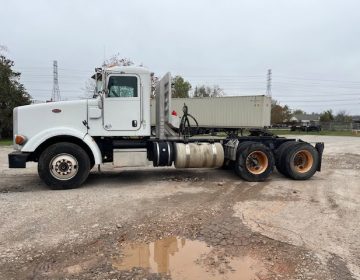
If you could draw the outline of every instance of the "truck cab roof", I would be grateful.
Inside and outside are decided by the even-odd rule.
[[[140,66],[121,66],[113,65],[115,66],[110,66],[102,68],[103,71],[108,72],[120,73],[129,74],[151,74],[151,71],[144,67]],[[95,73],[91,78],[95,79],[96,75],[97,77],[101,76],[101,73]]]

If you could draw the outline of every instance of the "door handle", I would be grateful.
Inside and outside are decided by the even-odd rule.
[[[137,120],[132,120],[132,127],[137,127]]]

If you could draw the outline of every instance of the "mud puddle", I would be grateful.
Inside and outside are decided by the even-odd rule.
[[[112,264],[113,268],[120,270],[129,270],[135,267],[140,267],[148,270],[152,273],[158,273],[170,275],[172,279],[211,279],[245,280],[262,279],[266,278],[266,270],[263,264],[259,261],[249,256],[240,257],[236,257],[227,256],[224,251],[216,250],[204,242],[176,237],[170,237],[147,244],[145,243],[131,243],[125,244],[122,248],[122,253],[120,257],[113,259]]]

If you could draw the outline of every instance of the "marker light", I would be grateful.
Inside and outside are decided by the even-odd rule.
[[[24,142],[25,144],[26,138],[26,137],[22,135],[15,135],[15,143],[19,145],[23,144]]]

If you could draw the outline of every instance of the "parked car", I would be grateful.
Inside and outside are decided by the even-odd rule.
[[[321,126],[319,125],[311,124],[309,125],[295,125],[291,126],[290,130],[293,131],[297,131],[314,132],[320,132],[321,130]]]

